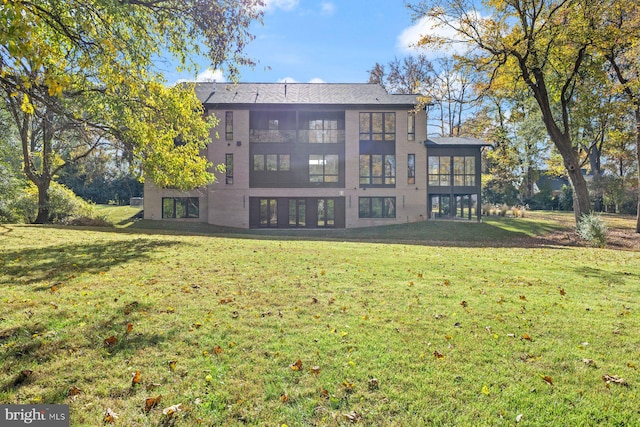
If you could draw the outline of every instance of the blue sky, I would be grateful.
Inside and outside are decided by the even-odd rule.
[[[404,0],[268,0],[264,16],[264,25],[254,24],[251,31],[257,38],[247,46],[246,53],[259,63],[253,70],[246,68],[242,69],[241,82],[280,82],[286,80],[292,82],[325,82],[330,83],[345,82],[349,83],[367,82],[368,72],[378,62],[384,65],[396,57],[401,58],[413,52],[408,46],[411,41],[417,40],[421,24],[412,22],[411,12],[404,4]],[[197,75],[181,74],[164,69],[168,82],[172,83],[180,79],[225,81],[221,73],[209,70],[204,62]]]

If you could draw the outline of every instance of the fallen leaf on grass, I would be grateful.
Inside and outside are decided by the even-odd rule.
[[[113,345],[117,343],[117,339],[115,335],[113,335],[109,337],[104,339],[104,345],[108,347]]]
[[[105,423],[111,424],[115,422],[119,415],[112,410],[111,408],[107,408],[107,409],[104,416],[103,421]]]
[[[588,366],[595,367],[596,367],[594,360],[586,358],[582,359],[583,363]]]
[[[489,389],[486,385],[482,387],[482,393],[486,395],[489,395],[490,394],[490,390]]]
[[[342,384],[344,388],[347,393],[352,393],[354,390],[354,384],[349,382],[345,380]]]
[[[295,371],[300,371],[302,367],[302,363],[301,359],[298,359],[294,364],[290,365],[291,369]]]
[[[289,398],[287,394],[286,393],[282,393],[280,397],[281,402],[283,403],[287,403],[289,400]]]
[[[356,423],[360,421],[362,417],[361,416],[360,414],[355,411],[352,411],[352,412],[345,414],[343,414],[343,417],[348,421],[352,423]]]
[[[566,292],[562,287],[559,291],[562,296],[565,296],[566,294]]]
[[[462,300],[460,304],[463,308],[467,308],[468,307],[468,303],[464,300],[463,301]]]
[[[152,409],[158,405],[163,395],[159,395],[155,397],[150,397],[145,400],[144,412],[147,413]]]
[[[68,396],[73,397],[79,395],[82,391],[78,388],[74,386],[71,386],[68,392]]]
[[[522,420],[523,416],[523,414],[518,414],[516,417],[515,421],[517,422],[515,423],[519,423]]]
[[[614,375],[610,375],[606,374],[607,375],[603,375],[602,379],[606,382],[607,386],[611,383],[627,386],[628,386],[628,384],[625,379],[618,377]]]
[[[550,385],[553,385],[553,382],[551,377],[547,375],[548,376],[542,376],[542,379],[547,383]]]
[[[229,298],[225,298],[227,299],[222,299],[219,301],[221,305],[222,304],[227,304],[233,302],[233,299]]]
[[[131,333],[133,330],[133,324],[131,323],[127,323],[126,327],[126,331],[127,333]]]
[[[223,349],[218,345],[216,345],[214,349],[214,353],[217,355],[221,354],[223,351]]]
[[[521,300],[526,301],[526,299],[527,299],[525,295],[520,295],[519,298]]]
[[[139,384],[141,380],[141,374],[139,370],[137,370],[133,373],[131,385],[132,388],[136,386],[135,385]]]
[[[441,359],[445,357],[445,355],[441,353],[436,350],[433,353],[434,357],[438,359]]]
[[[163,410],[163,414],[169,417],[178,412],[182,411],[181,403],[176,405],[173,405],[164,409]]]
[[[168,363],[171,371],[175,371],[177,362],[176,360],[170,360]]]
[[[368,382],[368,383],[369,390],[377,390],[379,387],[379,383],[377,379],[375,378],[371,378]]]
[[[320,366],[313,366],[310,368],[310,372],[316,375],[318,375],[321,371],[321,370]]]
[[[127,315],[131,314],[131,312],[140,304],[136,301],[135,301],[124,306],[124,314]]]
[[[523,340],[532,341],[532,337],[526,333],[523,333],[521,336],[521,337]]]

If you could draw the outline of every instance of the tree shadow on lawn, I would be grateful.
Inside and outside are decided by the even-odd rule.
[[[89,243],[73,243],[51,246],[3,251],[2,258],[4,265],[0,265],[0,285],[7,284],[31,284],[43,281],[59,281],[66,280],[71,276],[86,273],[100,273],[134,259],[138,261],[148,259],[150,253],[157,249],[181,243],[176,241],[159,241],[148,239],[139,238],[125,241],[109,241]],[[49,286],[37,290],[50,290]]]

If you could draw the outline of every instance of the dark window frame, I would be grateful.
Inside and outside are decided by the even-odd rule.
[[[359,112],[359,141],[368,141],[387,142],[391,143],[396,141],[396,112]],[[374,117],[381,114],[380,124],[381,126],[380,130],[376,129]]]
[[[416,120],[416,114],[413,110],[408,112],[407,123],[407,140],[410,141],[415,141],[416,134],[415,130]]]
[[[396,154],[360,154],[359,159],[359,185],[362,187],[395,187],[397,175],[397,171]],[[381,168],[380,175],[373,175],[374,169],[374,157],[380,157],[381,163]],[[391,167],[388,159],[393,158],[392,167]],[[363,161],[364,158],[368,158],[368,160]],[[366,165],[366,169],[362,167]],[[366,175],[362,173],[366,171]]]
[[[233,155],[232,153],[228,153],[226,154],[225,155],[225,183],[231,185],[233,184]]]
[[[358,213],[360,219],[370,219],[374,218],[395,219],[397,215],[397,210],[396,197],[384,196],[386,197],[358,197]],[[376,215],[379,211],[380,215]]]
[[[333,198],[321,198],[316,199],[317,218],[316,223],[316,228],[335,228],[336,218],[336,200]],[[322,215],[321,217],[321,205],[322,207]]]
[[[308,177],[310,183],[338,183],[340,180],[340,154],[308,154]],[[327,157],[335,158],[337,168],[335,173],[328,173],[327,168]],[[312,155],[319,158],[314,160],[323,162],[321,164],[313,165],[314,166],[322,166],[322,173],[312,173]],[[321,178],[321,180],[314,180],[314,178]]]
[[[229,141],[234,139],[233,138],[233,112],[231,111],[226,111],[225,114],[225,140]]]
[[[288,153],[283,153],[279,154],[273,153],[254,153],[252,157],[252,172],[265,172],[269,173],[286,172],[291,172],[291,155]],[[272,156],[275,156],[275,169],[271,168],[270,170],[270,161]],[[260,158],[262,159],[261,163],[256,162],[256,158]],[[262,167],[257,169],[256,168],[258,164],[262,164]]]
[[[416,180],[415,171],[416,173],[415,164],[415,154],[413,153],[409,153],[407,159],[407,184],[410,185],[415,185],[416,181]]]
[[[278,228],[278,198],[259,198],[258,202],[259,210],[259,227],[264,228]],[[266,216],[263,216],[265,213],[263,209],[265,201],[266,203]]]
[[[162,197],[162,219],[198,219],[200,211],[199,206],[199,197]],[[179,207],[182,207],[185,213],[178,217]],[[168,207],[169,212],[166,211]]]

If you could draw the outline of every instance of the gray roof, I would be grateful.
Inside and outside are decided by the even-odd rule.
[[[196,83],[196,93],[198,97],[205,105],[228,104],[265,104],[300,105],[313,104],[336,105],[369,105],[374,104],[385,105],[412,106],[417,104],[418,94],[390,94],[379,84],[329,83],[214,83]]]
[[[476,138],[466,137],[429,137],[426,142],[427,145],[446,146],[490,146],[491,144],[484,141]]]

